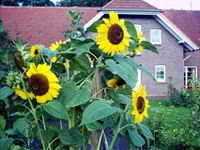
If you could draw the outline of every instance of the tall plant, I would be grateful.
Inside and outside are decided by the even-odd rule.
[[[4,123],[1,127],[2,132],[0,143],[0,147],[7,149],[10,147],[23,147],[32,148],[33,143],[37,138],[39,141],[39,149],[71,149],[86,149],[88,145],[92,145],[92,149],[100,150],[103,144],[109,150],[113,149],[119,134],[125,137],[129,144],[130,150],[134,147],[142,147],[145,143],[145,138],[148,142],[153,137],[150,131],[142,122],[144,117],[148,117],[148,108],[150,107],[146,98],[147,94],[143,85],[136,87],[137,79],[137,70],[140,69],[152,77],[148,70],[135,63],[134,58],[137,53],[141,53],[143,49],[148,49],[155,53],[158,53],[156,48],[142,36],[142,33],[137,31],[132,22],[118,19],[118,14],[114,12],[109,12],[109,18],[104,18],[92,24],[86,31],[94,33],[95,39],[85,36],[82,29],[79,24],[81,20],[81,13],[77,15],[76,11],[69,11],[72,22],[72,33],[65,32],[69,39],[66,41],[58,41],[54,43],[48,48],[41,45],[32,45],[29,52],[26,49],[27,45],[16,43],[18,51],[15,54],[15,62],[18,72],[9,72],[7,79],[8,85],[0,89],[0,100],[5,99],[12,94],[16,95],[13,106],[8,109],[13,117],[14,114],[17,118],[13,125],[12,129],[5,130],[5,121],[3,117],[0,118]],[[105,131],[107,129],[111,130],[112,136],[111,142],[108,140],[108,136]],[[22,139],[12,137],[17,134],[24,135]],[[91,136],[91,133],[99,132],[98,136]],[[17,140],[23,141],[23,144],[17,145]],[[134,87],[137,90],[133,91]]]

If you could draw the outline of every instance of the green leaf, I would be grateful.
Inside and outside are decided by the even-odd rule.
[[[137,67],[135,63],[132,59],[126,58],[121,58],[117,56],[115,57],[119,63],[113,62],[115,61],[111,59],[107,59],[105,62],[108,66],[109,68],[108,69],[112,72],[118,74],[127,84],[133,88],[136,86],[137,80],[138,79],[137,74]]]
[[[127,105],[131,103],[131,99],[127,96],[123,94],[119,94],[119,97],[122,104],[126,104]]]
[[[7,51],[3,50],[1,51],[0,52],[0,60],[6,64],[9,64],[10,60],[8,58],[8,49]]]
[[[9,150],[10,147],[14,140],[13,138],[1,138],[0,141],[0,149],[5,150]]]
[[[137,42],[138,41],[136,28],[135,27],[133,23],[129,21],[125,21],[125,25],[129,34],[130,34],[133,39]]]
[[[52,63],[52,70],[55,72],[59,73],[63,73],[65,70],[65,66],[63,64],[59,63]]]
[[[38,45],[42,48],[42,54],[46,56],[51,59],[55,56],[56,56],[57,53],[58,55],[58,51],[57,50],[53,50],[53,51],[48,48],[46,48],[42,45]]]
[[[70,65],[71,65],[70,68],[74,68],[74,69],[79,71],[82,72],[86,73],[91,72],[91,65],[89,61],[88,57],[82,54],[82,56],[81,54],[78,58],[77,56],[75,57],[74,58],[74,59]]]
[[[0,89],[0,99],[3,99],[11,95],[12,93],[13,95],[14,90],[12,88],[8,87],[4,87]]]
[[[90,131],[95,131],[101,129],[103,129],[103,126],[98,122],[96,121],[89,124],[86,124],[87,129]]]
[[[17,120],[14,122],[13,128],[16,129],[22,134],[26,137],[28,138],[31,137],[32,132],[31,127],[32,129],[31,124],[32,124],[31,121],[25,118],[21,118]]]
[[[147,41],[143,41],[139,44],[145,47],[144,48],[153,52],[157,54],[158,54],[157,48],[151,43]]]
[[[71,82],[64,83],[62,86],[62,88],[59,95],[58,99],[64,103],[67,108],[71,107],[75,107],[85,103],[90,100],[91,94],[90,92],[85,89],[78,90],[75,84],[75,82],[69,81]]]
[[[67,130],[64,130],[60,131],[59,136],[61,142],[66,145],[75,146],[79,146],[83,144],[84,144],[85,140],[84,136],[81,134],[77,128],[72,128],[66,131]]]
[[[154,78],[154,77],[147,69],[140,65],[137,65],[138,69],[139,69],[145,73],[155,81],[157,80]]]
[[[55,99],[55,100],[50,101],[47,103],[43,105],[42,106],[42,107],[47,113],[56,118],[67,120],[69,119],[69,117],[66,107],[59,101]]]
[[[79,42],[77,47],[75,51],[78,56],[80,56],[82,53],[89,52],[91,46],[92,46],[96,43],[91,39],[84,39],[86,40],[82,41]]]
[[[2,20],[0,20],[0,32],[3,32],[4,28]]]
[[[97,32],[97,29],[96,29],[99,25],[103,23],[103,20],[97,20],[99,21],[95,21],[91,26],[87,28],[87,31],[92,32]]]
[[[135,146],[142,147],[145,143],[144,139],[138,134],[139,133],[135,131],[130,129],[131,128],[127,128],[129,136],[132,142]]]
[[[153,141],[154,138],[150,130],[149,131],[149,127],[148,129],[145,125],[141,124],[138,124],[138,125],[140,128],[144,136],[148,139],[152,139]]]
[[[118,108],[116,107],[111,107],[106,100],[96,100],[94,101],[84,110],[81,124],[79,125],[88,124],[96,121],[107,117],[117,112],[118,110]]]
[[[54,135],[54,131],[52,130],[47,129],[49,130],[41,130],[42,136],[43,134],[43,140],[46,142],[44,143],[49,143],[52,139]]]
[[[0,115],[0,130],[3,130],[6,126],[6,121],[3,116]]]

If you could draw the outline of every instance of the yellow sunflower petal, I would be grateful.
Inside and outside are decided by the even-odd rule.
[[[119,22],[118,15],[118,14],[113,12],[112,10],[109,14],[111,24],[115,24],[115,23]]]
[[[110,19],[103,18],[103,20],[106,26],[109,27],[111,26],[111,24],[109,20]]]

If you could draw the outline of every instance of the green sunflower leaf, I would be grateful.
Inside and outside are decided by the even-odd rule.
[[[42,50],[43,55],[44,55],[51,59],[55,56],[56,56],[57,53],[58,55],[58,51],[57,50],[53,50],[55,51],[48,49],[50,48],[46,48],[42,45],[39,46],[43,49]]]
[[[92,32],[97,32],[97,29],[96,29],[99,25],[103,23],[103,20],[97,20],[99,21],[95,21],[92,25],[87,28],[87,31]]]
[[[145,140],[139,135],[137,131],[133,130],[132,130],[129,128],[127,128],[129,136],[132,142],[135,146],[141,147],[145,144]]]
[[[26,118],[21,118],[17,120],[14,122],[13,128],[18,130],[19,132],[25,136],[25,137],[30,138],[32,134],[32,130],[29,129],[33,128],[31,126],[32,122]]]
[[[107,117],[117,112],[119,108],[110,106],[106,100],[97,100],[93,102],[84,110],[82,120],[80,125],[87,124],[91,123],[96,121]]]
[[[125,25],[129,34],[130,34],[134,41],[135,39],[136,43],[138,41],[136,28],[135,27],[133,23],[129,21],[125,21]]]
[[[157,48],[151,43],[147,41],[143,41],[139,44],[145,47],[144,48],[153,52],[157,54],[158,54]]]
[[[91,94],[88,90],[84,89],[78,90],[75,83],[76,82],[70,81],[66,83],[65,82],[62,86],[62,90],[61,88],[60,93],[58,99],[58,100],[64,103],[67,108],[71,107],[75,107],[85,103],[90,100]]]
[[[43,105],[42,106],[42,107],[47,113],[56,118],[67,120],[69,119],[69,116],[66,108],[60,101],[56,100],[53,100]]]
[[[4,28],[2,20],[0,20],[0,32],[3,32]]]
[[[138,124],[138,125],[142,132],[144,136],[148,139],[152,139],[153,141],[154,138],[150,130],[149,131],[149,127],[148,129],[145,125],[141,124]]]
[[[12,144],[14,140],[13,138],[1,138],[0,141],[0,149],[5,150],[9,150],[9,149]]]
[[[76,53],[79,57],[82,53],[89,52],[91,46],[92,46],[96,43],[91,39],[85,39],[84,41],[80,41],[77,43],[76,44],[77,48],[75,50]]]
[[[157,80],[154,78],[154,77],[147,69],[140,65],[137,65],[138,69],[139,69],[145,73],[155,81]]]
[[[78,71],[86,73],[91,72],[91,65],[87,56],[83,54],[82,55],[74,57],[73,61],[71,61],[70,66],[70,68],[73,68],[74,70],[78,70]]]
[[[122,58],[119,56],[115,56],[116,60],[120,63],[116,63],[114,60],[110,59],[108,59],[104,62],[108,65],[108,69],[112,72],[118,74],[127,84],[133,88],[136,86],[138,76],[137,78],[137,66],[133,60],[129,58]]]
[[[72,128],[66,131],[67,130],[64,130],[60,131],[59,133],[59,137],[61,142],[66,145],[75,146],[79,146],[83,144],[84,144],[85,140],[84,136],[81,134],[77,128]]]
[[[0,99],[3,99],[11,95],[14,91],[12,88],[8,87],[4,87],[0,89]]]

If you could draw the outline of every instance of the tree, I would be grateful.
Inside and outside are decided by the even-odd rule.
[[[6,6],[21,6],[19,5],[26,6],[55,6],[55,4],[50,0],[3,0],[1,3],[1,5]]]
[[[111,0],[86,0],[88,1],[82,0],[60,0],[62,1],[58,2],[58,5],[63,6],[80,6],[95,7],[101,7],[103,6]]]

